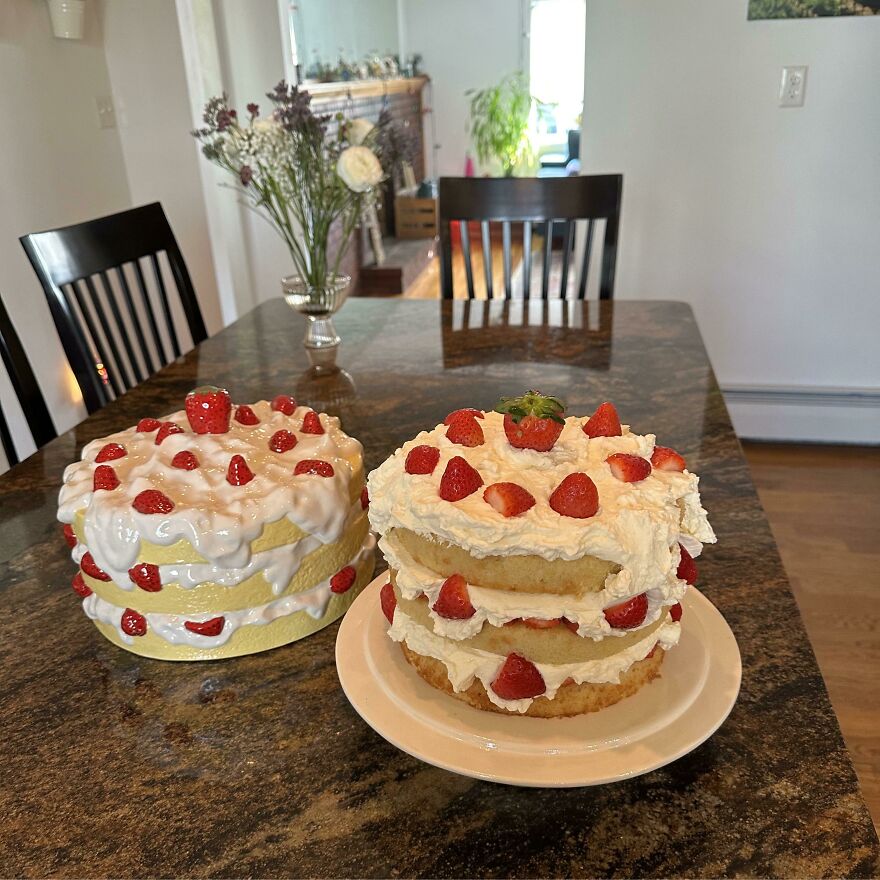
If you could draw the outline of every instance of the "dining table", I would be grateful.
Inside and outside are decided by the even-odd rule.
[[[690,306],[672,301],[414,301],[397,298],[353,298],[334,317],[342,340],[336,369],[311,368],[302,341],[306,319],[278,299],[267,300],[0,477],[0,875],[28,877],[556,877],[629,876],[870,877],[878,874],[878,840],[809,640]],[[724,616],[739,644],[743,677],[737,702],[717,732],[688,754],[652,772],[595,787],[524,788],[471,778],[421,762],[385,741],[357,715],[340,687],[333,655],[338,623],[292,644],[265,653],[207,662],[163,662],[129,654],[105,640],[83,613],[70,585],[75,568],[55,514],[63,470],[91,440],[182,408],[187,391],[207,383],[228,388],[234,400],[251,402],[283,393],[340,418],[345,431],[362,441],[367,471],[457,407],[493,408],[500,397],[534,389],[563,398],[569,414],[589,415],[601,401],[613,400],[624,423],[678,450],[701,479],[701,495],[719,540],[701,555],[699,588]]]

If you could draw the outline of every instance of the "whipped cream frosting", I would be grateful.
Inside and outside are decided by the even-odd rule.
[[[278,595],[286,589],[308,555],[323,546],[323,542],[315,535],[306,535],[297,541],[253,553],[247,565],[240,568],[227,568],[215,563],[174,563],[158,565],[159,580],[162,585],[176,584],[185,589],[193,589],[207,582],[227,587],[234,587],[261,572],[274,594]],[[110,567],[103,569],[117,586],[126,591],[135,591],[136,587],[127,572]],[[345,529],[354,527],[358,521],[367,515],[358,499],[351,507]],[[71,551],[72,560],[79,566],[83,556],[91,550],[85,543],[78,543]]]
[[[185,615],[146,612],[147,631],[155,633],[171,645],[186,645],[197,648],[210,649],[224,645],[239,628],[250,625],[266,625],[281,617],[304,611],[317,620],[325,616],[332,594],[329,578],[307,590],[277,599],[259,606],[232,611],[223,611]],[[133,644],[136,639],[121,630],[121,618],[126,609],[112,604],[93,593],[83,599],[83,610],[89,618],[114,627],[119,638],[126,644]],[[219,616],[224,616],[223,630],[216,636],[204,636],[186,629],[185,622],[203,622]],[[359,550],[347,564],[357,569],[372,556],[376,543],[376,537],[369,531]]]
[[[408,441],[368,477],[372,528],[383,534],[397,526],[463,547],[476,557],[532,554],[551,560],[572,560],[588,554],[621,565],[621,570],[604,584],[610,596],[629,596],[653,589],[673,590],[679,555],[679,541],[696,557],[704,544],[717,540],[700,503],[696,474],[655,470],[643,481],[627,484],[614,477],[605,459],[615,452],[631,453],[650,460],[655,444],[655,435],[637,435],[624,425],[622,436],[590,438],[581,429],[587,418],[568,417],[554,448],[548,452],[513,448],[505,437],[502,414],[488,411],[480,422],[486,442],[471,449],[448,441],[443,424]],[[498,482],[517,482],[536,498],[536,505],[520,516],[505,518],[483,499],[483,488],[457,503],[441,500],[437,491],[447,462],[460,455],[481,474],[485,486]],[[561,516],[549,507],[548,497],[564,478],[574,472],[585,472],[597,486],[600,507],[596,515],[586,520]],[[403,470],[406,456],[413,447],[424,444],[439,448],[440,460],[431,475],[410,475]]]
[[[405,599],[415,600],[424,593],[428,596],[428,609],[435,634],[455,640],[467,639],[477,634],[485,623],[498,627],[516,618],[533,618],[553,620],[563,617],[578,624],[578,635],[598,641],[608,636],[621,637],[636,631],[632,629],[616,629],[610,626],[604,616],[603,609],[618,603],[624,598],[606,589],[577,595],[534,593],[484,588],[468,583],[468,595],[476,614],[464,620],[447,619],[432,611],[445,578],[416,562],[392,533],[381,538],[379,545],[391,569],[395,570],[395,581]],[[658,619],[664,608],[681,600],[687,588],[685,581],[674,578],[663,580],[658,587],[647,591],[648,611],[640,629],[650,626]],[[614,586],[620,582],[612,575],[608,579]]]
[[[398,607],[394,613],[393,623],[387,632],[395,642],[404,642],[415,653],[433,658],[443,663],[455,693],[467,690],[477,678],[483,685],[490,700],[499,707],[512,712],[525,713],[533,699],[503,700],[490,688],[506,658],[492,653],[462,646],[456,642],[433,633],[417,623]],[[671,621],[662,625],[654,632],[624,650],[605,658],[569,664],[535,664],[546,684],[545,698],[552,699],[565,681],[570,677],[576,683],[619,683],[621,675],[635,663],[645,658],[657,643],[664,649],[672,648],[679,640],[681,629],[679,623]]]
[[[324,544],[337,540],[343,532],[350,510],[350,483],[362,460],[362,445],[341,430],[338,417],[318,415],[325,434],[302,433],[301,428],[309,407],[299,406],[290,416],[273,410],[266,400],[251,406],[260,423],[244,426],[233,419],[227,433],[197,435],[191,431],[184,410],[164,418],[184,429],[182,433],[168,435],[160,445],[155,444],[156,432],[145,433],[130,428],[87,444],[82,452],[82,460],[67,467],[59,499],[58,520],[70,524],[78,511],[84,510],[84,540],[97,564],[107,573],[124,573],[137,562],[141,539],[164,547],[186,539],[213,567],[241,570],[252,565],[250,543],[261,534],[265,525],[285,517]],[[112,466],[121,484],[115,490],[92,491],[96,455],[107,442],[124,445],[127,455],[105,463]],[[176,506],[167,514],[142,514],[132,507],[133,498],[146,489],[156,489],[167,495]],[[255,477],[242,487],[228,484],[226,476],[230,458],[242,454]],[[296,464],[303,459],[319,459],[332,464],[334,476],[292,475]],[[268,447],[271,436],[281,428],[296,434],[297,446],[279,454]],[[195,453],[200,465],[192,471],[172,467],[171,462],[176,453],[186,450]],[[128,582],[127,575],[114,581],[121,586]],[[198,582],[204,571],[193,575]]]

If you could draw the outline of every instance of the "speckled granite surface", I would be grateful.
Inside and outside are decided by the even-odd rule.
[[[872,876],[878,871],[878,845],[817,666],[689,309],[680,303],[628,302],[534,311],[532,327],[515,306],[359,300],[347,304],[336,321],[345,342],[340,360],[350,375],[319,384],[306,377],[301,321],[280,300],[268,303],[0,479],[0,875],[45,876],[670,876]],[[68,584],[74,570],[54,517],[61,470],[88,440],[179,407],[188,388],[210,381],[227,386],[245,402],[284,391],[341,416],[346,430],[363,440],[370,468],[420,429],[432,426],[455,406],[492,406],[499,395],[533,387],[563,396],[572,412],[586,412],[602,399],[614,399],[626,421],[679,449],[702,478],[703,497],[720,540],[701,560],[701,583],[737,635],[744,667],[741,695],[728,721],[705,745],[666,768],[627,782],[581,791],[518,789],[471,780],[422,764],[383,741],[353,712],[337,683],[333,651],[337,626],[269,654],[207,664],[173,664],[139,659],[108,644],[83,615]]]

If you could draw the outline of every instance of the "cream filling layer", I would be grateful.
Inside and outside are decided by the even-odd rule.
[[[388,634],[395,642],[403,642],[415,653],[433,658],[444,664],[452,687],[456,693],[469,689],[476,678],[482,683],[490,700],[499,707],[511,712],[525,713],[533,699],[503,700],[490,688],[506,658],[499,655],[475,649],[464,648],[451,640],[430,632],[417,623],[398,607]],[[570,678],[576,683],[619,683],[621,675],[635,663],[645,658],[657,643],[664,649],[669,649],[678,643],[681,630],[680,623],[668,621],[653,633],[622,651],[605,658],[569,664],[535,664],[546,685],[544,697],[552,700],[563,683]]]
[[[416,562],[392,533],[380,539],[379,546],[389,565],[396,573],[395,580],[405,599],[415,600],[424,592],[428,597],[428,606],[435,634],[457,641],[470,638],[478,633],[484,624],[499,626],[517,618],[533,618],[553,620],[563,617],[578,623],[578,635],[598,641],[608,636],[619,637],[638,630],[612,628],[604,617],[603,609],[628,598],[633,594],[620,595],[615,588],[620,582],[618,575],[609,575],[604,591],[573,596],[490,589],[468,584],[468,594],[477,613],[465,620],[452,620],[439,616],[433,609],[444,580],[430,569]],[[647,591],[648,611],[641,628],[649,626],[657,620],[664,608],[681,601],[688,585],[672,575],[658,586]]]
[[[154,633],[170,644],[209,649],[223,646],[239,628],[251,625],[266,625],[279,618],[304,611],[317,621],[324,616],[333,593],[330,588],[330,579],[326,579],[308,590],[280,598],[260,606],[232,611],[220,611],[188,615],[146,613],[147,631]],[[126,609],[113,605],[93,593],[83,599],[83,610],[89,618],[114,627],[120,639],[127,644],[133,644],[135,639],[121,630],[121,619]],[[224,618],[223,630],[216,636],[204,636],[186,629],[186,621],[200,623],[220,616]],[[375,535],[369,531],[357,554],[346,564],[358,569],[373,554],[376,543]]]
[[[295,542],[254,553],[247,564],[240,568],[227,568],[216,563],[171,563],[158,565],[161,585],[176,584],[188,590],[206,583],[213,583],[228,587],[234,587],[261,572],[276,596],[285,590],[307,556],[325,544],[321,539],[313,535],[308,535]],[[131,580],[127,571],[118,570],[111,566],[104,570],[116,585],[127,591],[135,591],[135,585]],[[366,516],[359,499],[351,506],[343,533],[361,517]],[[79,566],[82,558],[89,549],[87,545],[79,543],[71,551],[72,560]]]

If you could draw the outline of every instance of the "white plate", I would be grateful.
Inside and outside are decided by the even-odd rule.
[[[630,697],[599,712],[570,718],[548,719],[499,714],[475,709],[429,686],[406,661],[399,646],[387,638],[387,621],[380,608],[379,591],[388,578],[386,572],[365,588],[343,618],[336,644],[336,664],[342,688],[358,714],[387,741],[418,759],[453,772],[493,782],[536,787],[571,787],[595,785],[637,776],[667,764],[695,749],[717,730],[734,706],[741,680],[741,661],[736,639],[719,611],[697,590],[689,589],[683,602],[683,625],[680,643],[665,657],[660,677]]]

